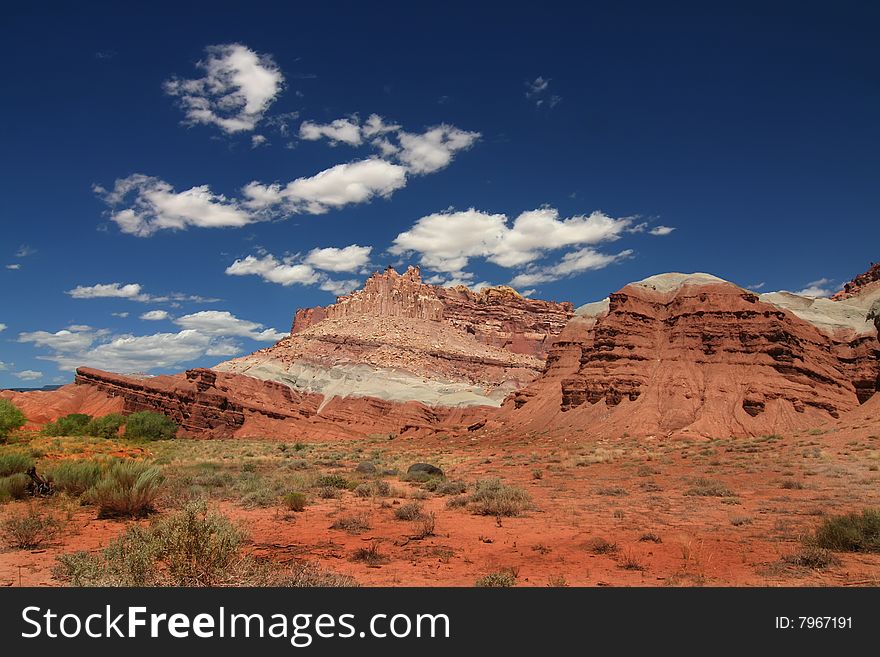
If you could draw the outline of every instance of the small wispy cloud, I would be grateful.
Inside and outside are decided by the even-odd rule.
[[[562,101],[562,97],[556,94],[552,94],[549,90],[551,79],[539,76],[533,80],[526,81],[525,85],[526,87],[525,97],[533,101],[537,107],[544,107],[553,108]]]
[[[161,303],[178,302],[209,303],[216,303],[220,299],[174,292],[162,295],[155,295],[144,292],[142,284],[137,283],[124,283],[114,282],[86,286],[80,285],[65,292],[74,299],[87,299],[110,298],[130,300],[144,303],[149,302]]]
[[[833,279],[821,278],[820,279],[807,283],[804,288],[795,293],[802,296],[819,297],[830,297],[833,293],[833,289],[829,285],[833,283]]]

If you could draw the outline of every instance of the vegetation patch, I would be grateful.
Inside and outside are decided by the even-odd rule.
[[[518,516],[532,507],[531,499],[527,492],[520,488],[502,483],[500,479],[484,479],[476,482],[472,493],[466,497],[467,508],[476,515],[500,516],[509,517]]]
[[[866,509],[859,513],[852,513],[829,517],[817,528],[813,537],[808,541],[818,547],[833,551],[846,552],[880,552],[880,509]]]
[[[147,527],[132,525],[100,553],[77,552],[60,556],[53,574],[74,586],[271,586],[294,587],[319,586],[356,586],[352,578],[322,571],[313,565],[299,564],[289,569],[280,569],[267,561],[254,558],[242,551],[248,536],[222,514],[209,511],[204,503],[193,503]]]
[[[503,569],[503,570],[487,574],[475,581],[475,586],[482,588],[505,588],[515,586],[517,581],[517,572],[513,569]]]

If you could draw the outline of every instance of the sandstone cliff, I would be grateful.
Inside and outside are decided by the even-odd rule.
[[[505,401],[503,414],[510,428],[559,431],[586,431],[594,435],[664,435],[688,433],[710,436],[755,435],[812,426],[857,408],[880,388],[880,347],[862,302],[844,310],[846,322],[831,311],[811,322],[782,305],[709,275],[666,274],[628,285],[601,304],[581,308],[551,348],[543,376]],[[823,304],[842,303],[823,299]]]

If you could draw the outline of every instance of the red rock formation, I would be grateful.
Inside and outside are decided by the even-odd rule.
[[[506,400],[504,414],[512,426],[569,431],[577,428],[598,435],[644,434],[667,435],[676,432],[692,432],[709,436],[755,435],[811,426],[856,408],[864,394],[856,389],[876,374],[877,352],[862,358],[863,376],[853,376],[859,365],[844,352],[848,348],[785,309],[760,301],[756,295],[717,279],[657,289],[641,284],[630,285],[610,296],[608,312],[593,319],[574,318],[550,351],[544,376]]]
[[[367,280],[363,289],[338,298],[336,303],[327,307],[297,310],[291,334],[299,333],[326,319],[343,319],[368,316],[395,317],[444,322],[469,334],[483,344],[500,347],[516,353],[545,357],[546,349],[553,337],[559,333],[573,314],[573,305],[568,302],[558,303],[526,299],[511,288],[504,286],[485,288],[479,292],[474,292],[463,286],[447,288],[423,284],[418,267],[409,267],[403,275],[390,268],[382,273],[376,273]]]
[[[73,413],[84,413],[94,416],[100,416],[123,411],[122,400],[112,397],[93,387],[70,384],[52,391],[40,391],[18,392],[7,390],[0,390],[0,397],[8,399],[24,413],[27,419],[26,429],[35,429],[60,417]]]
[[[509,288],[488,288],[476,294],[465,288],[440,288],[422,283],[417,268],[400,275],[391,270],[370,277],[363,290],[339,298],[336,304],[297,312],[291,335],[276,345],[211,369],[195,369],[176,375],[137,379],[80,367],[75,385],[50,393],[26,393],[13,398],[19,404],[42,405],[42,415],[26,411],[35,420],[46,421],[67,413],[154,410],[171,415],[187,435],[340,438],[376,433],[497,432],[498,437],[530,430],[545,430],[563,435],[728,436],[766,434],[822,425],[847,416],[859,417],[860,403],[875,410],[880,380],[880,342],[867,317],[880,297],[880,283],[871,272],[856,279],[838,301],[778,293],[759,296],[712,276],[667,274],[629,285],[603,301],[574,311],[570,305],[524,299]],[[492,406],[512,390],[501,409]]]
[[[837,300],[847,299],[860,294],[864,293],[867,289],[876,287],[876,284],[880,283],[880,263],[872,263],[872,266],[864,273],[856,277],[851,281],[845,284],[843,289],[832,296],[832,299]]]
[[[164,413],[177,422],[183,435],[214,438],[238,436],[282,438],[350,438],[372,433],[401,433],[451,425],[465,427],[485,416],[487,409],[478,406],[466,409],[432,408],[413,402],[399,404],[372,398],[336,398],[325,404],[322,395],[300,392],[282,384],[241,375],[198,368],[180,374],[137,379],[88,368],[78,368],[76,379],[77,387],[116,401],[120,412],[129,413],[147,410]]]

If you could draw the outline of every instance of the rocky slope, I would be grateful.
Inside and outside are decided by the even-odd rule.
[[[372,397],[397,402],[417,401],[432,406],[499,406],[506,395],[532,381],[542,371],[547,347],[573,314],[573,305],[525,299],[509,287],[488,288],[476,293],[462,287],[444,288],[422,283],[418,268],[410,268],[402,275],[391,269],[373,275],[361,290],[339,298],[334,305],[297,311],[291,335],[273,346],[214,367],[217,371],[238,373],[265,380],[281,382],[296,389],[324,395],[327,400],[337,397]]]
[[[880,387],[880,268],[875,266],[831,299],[819,299],[782,292],[759,295],[708,274],[662,274],[628,285],[605,299],[573,309],[571,304],[529,300],[504,287],[473,291],[424,285],[415,267],[400,275],[392,269],[373,275],[362,288],[329,306],[297,311],[290,334],[273,346],[209,369],[196,369],[172,376],[138,378],[79,368],[75,385],[53,392],[4,394],[23,406],[31,419],[40,423],[67,413],[155,410],[170,414],[188,434],[206,436],[259,436],[289,438],[346,437],[376,433],[475,432],[487,438],[541,431],[567,436],[725,436],[757,435],[822,426],[875,409]]]
[[[76,385],[97,391],[121,405],[123,411],[156,410],[172,416],[186,433],[197,435],[347,436],[369,433],[398,433],[430,431],[442,426],[462,429],[479,424],[499,408],[505,396],[534,380],[542,371],[546,349],[573,314],[573,304],[528,300],[506,287],[488,288],[476,293],[463,287],[443,288],[422,283],[417,267],[400,274],[392,269],[373,275],[359,291],[339,298],[335,305],[297,311],[291,334],[271,347],[208,369],[194,369],[178,375],[143,378],[126,377],[83,367],[77,370]]]
[[[550,350],[544,375],[529,386],[512,394],[505,404],[503,416],[510,430],[588,431],[593,436],[698,434],[707,436],[756,435],[815,425],[853,410],[880,389],[880,347],[873,321],[868,319],[876,290],[872,289],[840,301],[800,297],[786,293],[759,296],[708,274],[665,274],[628,285],[604,301],[580,308]]]

